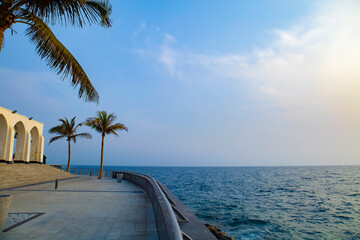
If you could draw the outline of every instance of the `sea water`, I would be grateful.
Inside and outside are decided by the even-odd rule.
[[[201,219],[205,222],[218,226],[230,235],[238,239],[360,239],[360,166],[320,166],[318,167],[106,167],[111,168],[124,169],[147,173],[163,183]]]

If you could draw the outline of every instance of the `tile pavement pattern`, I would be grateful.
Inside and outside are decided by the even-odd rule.
[[[44,214],[22,224],[6,232],[0,233],[0,239],[38,239],[113,239],[154,240],[158,238],[154,216],[151,202],[144,191],[139,187],[127,181],[118,184],[115,179],[107,178],[99,181],[96,177],[80,176],[82,177],[65,180],[59,182],[59,189],[55,191],[53,182],[1,191],[0,194],[10,194],[14,196],[9,213],[34,213],[38,212]],[[7,227],[12,224],[7,223]]]
[[[10,230],[20,225],[37,217],[43,214],[44,213],[9,213],[7,217],[5,225],[3,231],[5,232]]]

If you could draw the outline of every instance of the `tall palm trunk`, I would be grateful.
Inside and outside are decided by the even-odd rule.
[[[68,159],[67,172],[70,172],[70,168],[71,156],[71,139],[69,139],[68,142],[68,151],[69,149],[68,154]]]
[[[101,158],[100,173],[98,179],[101,179],[103,174],[103,163],[104,147],[104,142],[105,134],[102,134],[102,139],[101,154]]]
[[[0,54],[1,52],[4,38],[4,33],[5,29],[0,27]]]

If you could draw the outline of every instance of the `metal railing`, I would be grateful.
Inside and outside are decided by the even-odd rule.
[[[74,167],[70,168],[70,173],[74,174],[75,175],[80,175],[95,176],[99,176],[100,172],[99,168],[91,168],[83,167],[85,168],[79,167]],[[107,169],[103,169],[103,177],[113,177],[114,172],[117,172],[121,170],[117,169],[111,169],[105,168]]]
[[[146,174],[130,171],[119,171],[119,173],[123,173],[123,178],[132,182],[144,189],[147,193],[152,202],[156,222],[158,231],[159,239],[162,240],[183,240],[183,234],[181,230],[174,212],[170,203],[167,197],[155,179],[150,176]],[[115,171],[115,175],[118,174]]]

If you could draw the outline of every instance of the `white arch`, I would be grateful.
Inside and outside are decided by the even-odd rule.
[[[5,156],[7,140],[8,130],[8,125],[5,117],[1,114],[0,115],[0,160],[5,160]]]
[[[16,147],[14,155],[14,160],[17,161],[26,161],[26,148],[25,150],[26,144],[26,135],[25,128],[24,124],[20,121],[18,121],[14,126],[15,133],[17,136],[17,140]]]
[[[43,136],[43,124],[34,120],[31,116],[31,118],[18,114],[16,110],[13,111],[0,107],[0,161],[11,162],[14,160],[21,162],[42,162],[43,160],[44,137]],[[18,138],[14,139],[15,133],[17,133],[17,137]],[[15,148],[15,139],[17,143]],[[13,154],[15,151],[14,158],[13,160]]]
[[[39,155],[40,139],[39,132],[36,126],[35,126],[31,129],[30,133],[31,139],[30,162],[39,162],[40,158],[39,159]]]

